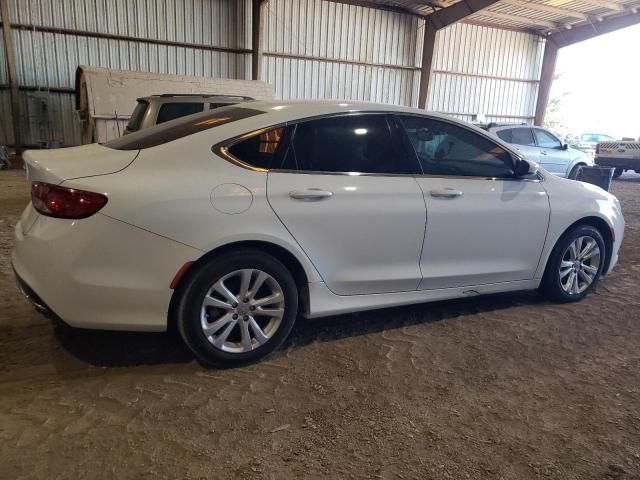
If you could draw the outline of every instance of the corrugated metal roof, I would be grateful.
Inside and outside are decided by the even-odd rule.
[[[559,31],[585,24],[598,22],[609,16],[630,13],[640,10],[640,0],[501,0],[493,5],[467,18],[466,21],[501,27],[533,31],[542,33]],[[398,9],[424,16],[431,14],[436,9],[445,8],[463,0],[418,1],[414,0],[367,0],[359,3],[374,6]]]

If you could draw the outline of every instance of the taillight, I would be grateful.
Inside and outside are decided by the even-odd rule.
[[[599,154],[600,152],[600,145],[599,142],[596,146],[595,151],[596,154]]]
[[[41,214],[52,217],[70,219],[77,219],[86,218],[96,213],[107,203],[108,199],[105,195],[38,182],[32,182],[31,197],[34,208]]]

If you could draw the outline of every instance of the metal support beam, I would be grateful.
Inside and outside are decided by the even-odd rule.
[[[550,92],[553,81],[557,59],[559,49],[568,46],[578,43],[640,23],[640,12],[636,13],[631,12],[623,15],[607,18],[601,22],[595,22],[591,24],[579,26],[570,30],[560,31],[548,36],[543,59],[540,84],[536,106],[535,119],[535,124],[540,126],[543,124],[550,96]]]
[[[630,12],[622,15],[607,17],[600,22],[596,21],[588,24],[575,27],[570,30],[566,30],[553,33],[550,37],[560,48],[578,43],[604,34],[609,33],[638,24],[640,24],[640,11],[636,13]]]
[[[263,0],[253,0],[252,5],[252,80],[260,80],[261,78],[262,55],[263,47],[263,25],[262,6]]]
[[[425,28],[422,55],[422,60],[419,87],[419,93],[418,108],[422,109],[426,109],[431,76],[432,74],[432,68],[435,46],[436,34],[437,30],[428,22],[425,22]]]
[[[464,0],[442,9],[434,12],[426,17],[429,22],[438,30],[444,28],[460,21],[475,13],[485,9],[498,2],[498,0]]]
[[[430,83],[432,72],[436,35],[437,31],[465,19],[465,18],[498,2],[500,0],[465,0],[448,7],[435,11],[431,14],[425,17],[425,28],[423,44],[420,81],[419,86],[419,92],[418,107],[422,109],[426,108]]]
[[[19,88],[17,76],[17,71],[11,31],[10,21],[8,0],[0,0],[0,10],[2,17],[2,26],[6,57],[8,68],[8,76],[11,95],[11,106],[13,126],[14,143],[17,154],[21,153],[20,116],[20,107]]]
[[[545,118],[546,111],[550,96],[550,92],[554,78],[559,48],[557,44],[552,39],[548,39],[546,43],[545,48],[542,66],[541,75],[535,113],[535,125],[542,126]]]

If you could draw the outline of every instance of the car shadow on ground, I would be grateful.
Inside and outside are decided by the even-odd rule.
[[[421,324],[426,324],[464,316],[501,310],[521,305],[543,304],[542,300],[533,292],[519,292],[466,299],[412,305],[309,320],[299,318],[289,338],[272,358],[282,356],[285,352],[319,342],[328,342]],[[182,341],[177,332],[159,333],[139,333],[75,329],[57,322],[54,330],[56,338],[67,352],[79,360],[94,366],[105,367],[129,367],[147,365],[186,363],[193,361],[194,356]]]

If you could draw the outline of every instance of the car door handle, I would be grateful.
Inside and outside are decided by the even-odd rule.
[[[296,200],[311,201],[318,201],[328,199],[333,196],[333,192],[314,188],[310,188],[305,190],[299,191],[292,191],[289,193],[289,197]]]
[[[441,198],[450,199],[457,198],[463,196],[463,193],[464,192],[448,188],[447,188],[442,190],[432,190],[429,192],[432,197],[437,198]]]
[[[541,155],[546,156],[549,154],[544,150],[543,149],[540,153]]]

